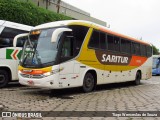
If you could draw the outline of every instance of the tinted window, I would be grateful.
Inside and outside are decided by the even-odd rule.
[[[106,34],[104,33],[100,33],[100,49],[106,49]]]
[[[108,46],[108,50],[116,51],[120,51],[120,38],[115,36],[114,37],[110,35],[108,35],[107,38]]]
[[[146,46],[145,45],[141,45],[141,54],[142,56],[146,56]]]
[[[147,49],[147,55],[148,57],[152,56],[152,47],[148,46],[146,47]]]
[[[72,57],[73,55],[73,39],[69,37],[66,36],[64,39],[64,44],[63,42],[62,50],[61,57]]]
[[[26,35],[25,37],[21,37],[17,39],[17,43],[16,47],[23,47],[23,46],[25,42],[28,38]]]
[[[8,28],[6,26],[0,35],[0,48],[5,47],[12,47],[13,45],[13,38],[17,35],[22,33],[26,33],[26,31],[18,30],[19,29]]]
[[[92,35],[89,43],[89,47],[92,48],[99,48],[99,32],[95,31],[92,33]]]
[[[140,44],[136,43],[132,43],[132,54],[140,55]]]
[[[72,31],[74,38],[74,45],[75,49],[74,50],[74,54],[75,56],[78,55],[79,52],[81,48],[83,42],[87,33],[89,28],[84,26],[72,25],[74,26],[70,26],[68,27],[72,29]]]
[[[61,45],[63,46],[60,46],[60,52],[61,50],[60,57],[60,62],[64,62],[69,60],[73,58],[74,56],[74,42],[75,42],[73,37],[70,36],[72,35],[68,32],[66,32],[62,35],[64,36],[61,36],[60,41],[61,39],[62,43]]]
[[[114,47],[115,51],[120,51],[120,38],[118,37],[114,37]]]
[[[131,51],[131,42],[127,40],[121,39],[121,52],[128,53],[132,52]]]
[[[114,50],[114,37],[109,35],[107,35],[108,48],[108,50]]]
[[[12,44],[13,40],[14,39],[8,38],[0,38],[0,48],[7,47],[11,47],[13,43]]]
[[[0,36],[0,37],[5,38],[13,38],[17,35],[22,33],[26,33],[26,31],[16,29],[5,27]]]

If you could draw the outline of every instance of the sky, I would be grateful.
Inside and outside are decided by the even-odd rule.
[[[90,13],[91,16],[106,22],[110,27],[109,29],[113,31],[139,39],[143,38],[142,39],[143,41],[148,42],[152,44],[158,48],[160,51],[160,0],[61,0],[68,3],[78,8]]]

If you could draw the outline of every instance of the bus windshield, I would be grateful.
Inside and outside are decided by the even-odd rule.
[[[28,40],[26,41],[24,46],[23,49],[22,55],[21,57],[20,64],[25,67],[43,67],[48,66],[52,64],[53,65],[56,58],[58,49],[57,46],[57,42],[51,43],[52,33],[54,32],[55,28],[49,28],[51,29],[46,29],[34,31],[31,31],[30,35],[28,36]]]

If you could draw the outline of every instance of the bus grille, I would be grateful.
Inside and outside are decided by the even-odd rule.
[[[27,78],[38,78],[36,79],[44,78],[44,75],[37,74],[37,75],[24,74],[20,74],[22,77]]]

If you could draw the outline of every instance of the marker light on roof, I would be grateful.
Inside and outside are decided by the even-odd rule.
[[[35,30],[37,31],[32,31],[31,34],[34,35],[40,34],[41,31],[39,30]]]

